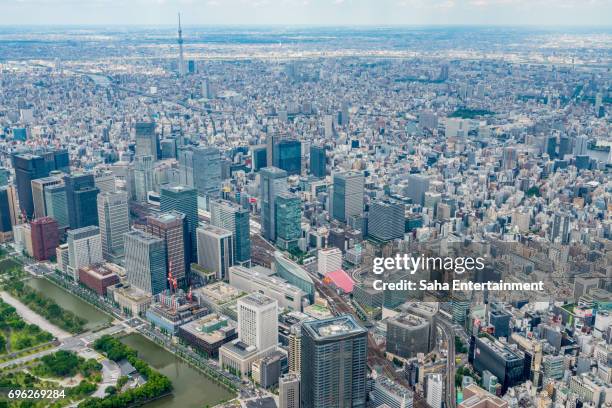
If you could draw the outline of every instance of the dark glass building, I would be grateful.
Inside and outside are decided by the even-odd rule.
[[[503,394],[508,388],[521,383],[526,380],[524,367],[525,363],[525,358],[522,352],[513,350],[507,346],[488,337],[483,337],[475,338],[473,344],[473,367],[481,376],[486,369],[497,377],[502,387]]]
[[[267,153],[266,146],[258,146],[253,148],[252,153],[252,168],[254,172],[258,171],[262,168],[267,167]]]
[[[358,325],[352,316],[344,315],[321,320],[304,322],[302,326],[301,359],[301,408],[337,407],[349,407],[358,408],[366,406],[367,346],[367,331]]]
[[[15,181],[20,205],[21,209],[29,219],[34,215],[34,208],[31,181],[38,178],[47,177],[49,174],[49,168],[47,163],[43,157],[37,155],[33,155],[29,154],[17,154],[12,156],[12,160],[15,173]]]
[[[186,258],[191,260],[191,262],[195,262],[197,257],[196,240],[196,230],[198,226],[198,214],[197,193],[194,188],[177,184],[172,185],[168,184],[161,187],[160,202],[160,210],[163,212],[177,211],[185,215],[190,244],[186,247],[189,252]]]
[[[8,191],[8,187],[0,187],[0,236],[5,233],[12,231],[12,226],[10,214],[10,208]]]
[[[97,199],[99,188],[95,186],[94,174],[79,174],[64,176],[64,181],[66,196],[66,200],[69,225],[71,229],[77,229],[89,226],[98,226]]]
[[[325,147],[321,146],[312,145],[310,148],[310,173],[314,176],[320,178],[324,178],[326,175],[326,151]]]
[[[502,337],[509,338],[510,334],[510,328],[511,314],[505,311],[501,310],[491,310],[489,317],[490,324],[494,327],[494,336],[497,338]]]
[[[297,140],[282,140],[274,145],[274,149],[273,156],[274,166],[286,171],[290,175],[299,175],[301,172],[301,142]]]

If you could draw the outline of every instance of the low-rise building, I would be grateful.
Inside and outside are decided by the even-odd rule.
[[[214,313],[179,326],[178,336],[198,351],[204,353],[210,357],[217,357],[220,346],[237,338],[237,328],[235,322],[224,316]]]
[[[177,294],[172,294],[167,290],[159,294],[154,297],[154,301],[146,311],[146,319],[157,328],[172,335],[176,335],[181,325],[188,323],[209,313],[209,309],[190,299],[181,292]]]
[[[96,265],[92,265],[81,267],[78,272],[79,280],[82,284],[93,290],[101,296],[105,296],[107,293],[107,287],[115,285],[120,282],[119,275],[104,264],[98,264]]]
[[[144,315],[152,301],[152,296],[149,294],[135,287],[128,284],[120,283],[116,285],[107,287],[108,296],[114,300],[124,313],[133,316]]]
[[[301,311],[303,307],[309,304],[308,295],[300,289],[279,277],[265,275],[260,273],[255,269],[246,268],[241,266],[232,266],[229,270],[229,281],[232,286],[249,293],[254,292],[262,293],[277,300],[280,308]]]

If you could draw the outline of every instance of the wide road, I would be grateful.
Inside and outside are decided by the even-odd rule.
[[[442,319],[440,315],[436,320],[439,328],[444,332],[447,339],[448,349],[446,375],[446,406],[450,408],[455,408],[456,399],[455,390],[455,376],[456,366],[455,357],[456,357],[455,350],[455,332],[451,324]]]

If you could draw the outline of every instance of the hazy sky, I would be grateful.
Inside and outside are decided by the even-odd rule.
[[[405,25],[452,24],[516,25],[612,25],[612,0],[0,0],[0,25],[45,24],[175,24],[177,11],[181,11],[185,25],[281,24],[286,25],[302,24],[309,25]]]

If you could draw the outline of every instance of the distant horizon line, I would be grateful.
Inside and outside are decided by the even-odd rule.
[[[208,23],[186,24],[183,22],[181,27],[210,27],[221,28],[225,27],[238,28],[242,27],[245,28],[290,28],[294,27],[298,28],[400,28],[423,27],[435,27],[486,28],[539,28],[543,29],[558,28],[607,28],[612,29],[612,24],[594,24],[590,25],[580,24],[491,24],[469,23],[437,23],[415,24],[302,24],[284,24],[280,23],[268,24],[246,24],[238,23],[230,24]],[[109,27],[170,27],[175,28],[178,24],[162,23],[157,24],[139,23],[118,23],[106,24],[102,23],[98,24],[80,23],[47,23],[25,24],[8,24],[0,23],[0,28],[25,27],[37,28],[48,27],[55,27],[59,28],[68,27],[90,27],[94,28]]]

